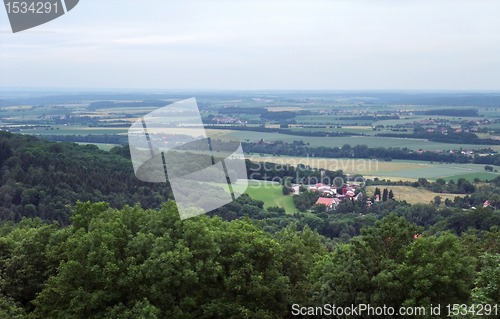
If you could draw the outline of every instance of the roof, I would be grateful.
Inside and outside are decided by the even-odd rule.
[[[323,204],[327,206],[331,206],[334,200],[333,198],[329,198],[321,197],[317,200],[316,204]]]

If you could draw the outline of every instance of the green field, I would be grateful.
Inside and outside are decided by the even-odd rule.
[[[129,131],[127,127],[120,128],[106,127],[94,127],[76,126],[54,125],[50,126],[55,129],[51,130],[51,129],[46,130],[45,128],[33,129],[22,129],[19,133],[26,134],[30,134],[53,135],[87,135],[91,134],[96,135],[102,135],[106,134],[110,135],[117,134],[125,134]]]
[[[484,172],[484,169],[476,167],[479,165],[467,164],[462,165],[448,164],[419,164],[423,167],[420,169],[414,169],[402,171],[384,172],[383,175],[388,177],[403,178],[410,178],[417,179],[421,177],[423,178],[432,179],[443,178],[447,180],[453,179],[456,180],[461,177],[465,177],[470,180],[472,180],[476,177],[482,179],[492,179],[499,175],[497,174]],[[468,167],[464,165],[471,165]]]
[[[458,149],[463,148],[467,149],[486,148],[490,147],[495,150],[500,150],[500,145],[485,145],[453,144],[433,142],[421,139],[399,138],[389,138],[365,136],[339,137],[316,137],[298,136],[275,133],[269,133],[245,131],[235,131],[230,134],[239,138],[243,141],[253,142],[262,139],[266,141],[281,141],[291,143],[294,141],[301,140],[305,143],[311,146],[340,147],[345,144],[356,145],[366,145],[369,147],[392,147],[407,148],[415,151],[422,149],[429,151]]]
[[[500,176],[499,174],[484,172],[479,172],[477,173],[472,173],[452,176],[442,178],[446,181],[448,181],[451,179],[455,180],[455,181],[460,178],[464,178],[472,183],[476,177],[483,181],[484,180],[491,180],[499,176]]]
[[[279,157],[251,155],[249,159],[259,162],[267,162],[279,164],[288,164],[295,167],[299,164],[308,165],[312,168],[320,168],[334,171],[341,170],[345,173],[350,174],[359,174],[371,179],[376,177],[380,179],[389,179],[393,181],[401,180],[414,181],[421,177],[431,180],[442,178],[446,180],[462,178],[472,181],[477,177],[483,180],[490,180],[500,175],[497,173],[489,173],[484,171],[484,165],[478,164],[443,164],[420,161],[414,161],[394,160],[390,162],[370,160],[366,159],[348,159],[344,158],[334,159],[319,158],[291,157],[280,156]]]
[[[274,157],[270,156],[264,157],[253,155],[247,158],[257,162],[267,162],[288,165],[295,167],[301,164],[316,169],[326,169],[332,171],[342,170],[345,173],[349,174],[372,175],[385,175],[395,172],[426,169],[426,167],[418,163],[394,162],[390,162],[362,159],[342,158],[334,159],[310,157],[284,157],[286,156]]]
[[[255,199],[260,200],[264,202],[264,208],[277,206],[285,208],[287,214],[293,214],[298,212],[294,205],[292,196],[284,196],[282,193],[282,186],[275,182],[269,182],[253,180],[249,180],[249,185],[245,192],[252,198]],[[237,187],[234,191],[238,191]]]

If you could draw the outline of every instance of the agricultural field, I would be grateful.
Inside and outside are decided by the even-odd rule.
[[[67,125],[52,125],[51,128],[45,129],[47,128],[20,129],[20,133],[25,134],[48,135],[91,135],[89,134],[98,135],[102,135],[106,134],[110,135],[119,134],[125,134],[128,132],[128,128],[104,127],[90,127]]]
[[[282,193],[282,186],[276,182],[249,180],[249,185],[245,192],[252,198],[255,199],[260,200],[264,202],[264,208],[277,206],[285,208],[286,212],[289,214],[293,214],[298,212],[293,202],[292,196],[284,196]],[[236,192],[242,189],[238,189],[238,185],[235,185],[234,191]]]
[[[431,180],[435,180],[438,178],[443,178],[447,181],[451,179],[465,178],[472,182],[476,176],[482,180],[490,180],[500,175],[497,173],[484,172],[484,165],[476,164],[443,164],[420,161],[411,161],[395,160],[388,162],[364,159],[337,159],[293,157],[279,156],[281,157],[251,155],[249,158],[254,161],[281,164],[288,164],[295,167],[299,164],[308,165],[312,168],[318,169],[341,170],[345,173],[350,174],[359,174],[367,178],[389,179],[393,181],[401,180],[406,181],[415,181],[422,177]]]
[[[251,142],[255,142],[263,139],[267,142],[280,141],[291,143],[294,141],[300,140],[309,145],[313,146],[340,147],[345,144],[350,144],[351,146],[364,144],[370,147],[393,147],[406,148],[417,151],[423,149],[429,151],[459,149],[461,148],[468,149],[486,148],[491,147],[493,150],[500,151],[500,145],[484,145],[462,144],[441,143],[428,141],[423,139],[401,138],[391,138],[364,136],[334,137],[315,137],[287,135],[278,133],[270,133],[241,131],[234,131],[232,135],[239,138],[244,141]]]
[[[484,180],[491,180],[499,176],[499,174],[484,172],[478,172],[474,173],[467,173],[458,175],[443,177],[444,180],[448,182],[448,181],[452,179],[456,181],[456,180],[460,178],[464,178],[470,182],[474,182],[474,179],[478,178],[483,181]]]
[[[454,102],[451,95],[449,106],[446,102],[420,104],[418,95],[406,95],[403,102],[400,97],[374,93],[358,95],[317,93],[317,97],[298,93],[264,94],[205,95],[197,99],[203,119],[210,116],[229,117],[238,120],[248,121],[247,127],[279,128],[283,121],[279,117],[264,121],[259,114],[251,111],[219,114],[222,108],[230,107],[241,108],[257,108],[275,113],[284,112],[296,112],[292,117],[285,120],[291,131],[298,133],[303,131],[318,132],[338,132],[363,134],[367,136],[318,137],[251,131],[206,129],[208,135],[214,137],[230,134],[245,142],[254,142],[262,139],[268,142],[279,141],[288,142],[301,141],[313,147],[341,147],[345,144],[356,145],[364,144],[372,148],[406,148],[411,150],[444,151],[455,149],[490,149],[500,152],[500,145],[467,144],[432,142],[426,139],[382,137],[374,135],[384,133],[413,134],[413,124],[433,120],[444,123],[454,129],[470,123],[484,130],[476,134],[480,138],[498,138],[500,127],[500,108],[470,105]],[[161,95],[144,95],[140,98],[130,95],[94,96],[64,99],[60,97],[25,100],[13,105],[3,103],[0,109],[0,125],[5,129],[13,129],[22,134],[51,135],[126,135],[129,129],[127,125],[139,117],[167,103],[181,99]],[[336,159],[315,159],[308,159],[319,163],[310,166],[332,169],[341,169],[347,173],[394,180],[416,180],[421,177],[434,180],[440,177],[450,180],[462,177],[472,181],[476,177],[483,180],[496,178],[497,174],[485,172],[482,165],[441,164],[428,162],[405,161],[379,162],[375,165],[363,165],[362,160]],[[450,115],[443,110],[476,109],[477,113],[469,116]],[[168,129],[174,133],[191,135],[198,131],[183,127]],[[264,157],[256,160],[273,162],[282,161],[285,157]],[[439,110],[441,115],[427,115],[423,112]],[[287,163],[299,162],[304,159],[287,158]],[[423,129],[437,128],[435,124],[424,124]],[[110,145],[97,145],[106,150]],[[151,128],[150,133],[162,130]],[[484,120],[490,120],[487,125],[483,125]]]
[[[381,189],[386,188],[393,191],[395,199],[399,201],[405,201],[411,204],[424,203],[428,203],[434,200],[435,196],[440,196],[443,200],[448,199],[453,200],[457,196],[462,196],[460,195],[454,194],[434,193],[426,189],[422,188],[415,188],[410,186],[369,186],[366,188],[368,197],[373,197],[375,189],[377,187]]]
[[[267,110],[271,112],[288,111],[300,111],[305,109],[297,106],[284,106],[282,107],[276,106],[274,107],[268,107]]]
[[[425,169],[422,165],[414,163],[394,162],[386,162],[364,159],[350,159],[346,158],[340,159],[313,158],[313,157],[306,158],[302,157],[287,157],[283,156],[277,157],[262,157],[254,155],[249,157],[252,161],[263,162],[267,162],[288,165],[296,167],[301,164],[308,166],[314,169],[325,169],[333,171],[340,170],[348,174],[373,175],[382,175],[399,171],[403,171],[419,169]]]

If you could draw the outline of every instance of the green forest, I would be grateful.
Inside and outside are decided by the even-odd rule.
[[[207,214],[184,220],[180,218],[168,184],[140,182],[136,179],[132,168],[128,146],[103,151],[92,145],[80,145],[69,142],[58,143],[0,131],[0,220],[0,318],[271,318],[322,317],[315,312],[326,304],[345,307],[366,303],[374,307],[425,307],[427,314],[408,318],[430,318],[429,305],[442,304],[440,317],[447,317],[446,304],[467,305],[460,318],[496,318],[495,308],[486,316],[471,312],[477,304],[498,304],[500,296],[500,182],[496,179],[490,182],[472,183],[462,179],[454,182],[420,180],[408,185],[463,195],[454,201],[411,205],[390,196],[392,183],[385,181],[371,181],[383,189],[383,200],[369,204],[362,188],[358,200],[343,200],[333,214],[315,206],[317,194],[306,191],[293,196],[294,203],[301,213],[289,214],[281,207],[264,207],[264,203],[244,194],[234,201]],[[278,177],[291,180],[295,177],[348,178],[342,171],[301,170],[269,164],[265,168],[247,160],[247,170],[262,179]],[[352,318],[370,318],[365,313]],[[487,200],[492,204],[487,207],[480,205]],[[300,305],[301,315],[294,314]]]
[[[299,231],[294,223],[271,235],[248,217],[231,221],[203,215],[180,222],[174,201],[169,201],[159,210],[145,210],[137,206],[114,209],[105,203],[78,203],[72,213],[70,226],[61,228],[56,224],[46,224],[37,219],[25,219],[16,224],[7,223],[1,228],[0,247],[0,265],[1,277],[0,318],[292,318],[292,306],[319,307],[327,303],[342,306],[365,303],[373,305],[427,307],[431,304],[494,304],[498,303],[500,271],[500,234],[497,227],[481,232],[469,230],[458,236],[447,230],[434,235],[422,234],[423,228],[393,214],[361,230],[361,234],[347,243],[329,247],[324,244],[324,238],[307,226]]]

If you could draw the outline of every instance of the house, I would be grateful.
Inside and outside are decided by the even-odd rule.
[[[351,198],[355,196],[355,192],[350,190],[348,190],[345,195]]]
[[[463,149],[461,153],[465,155],[473,155],[474,153],[475,152],[471,149]]]
[[[491,205],[490,204],[488,200],[484,202],[483,207],[487,207]]]
[[[317,191],[317,188],[314,186],[309,186],[308,189],[310,191],[315,191],[313,192]]]
[[[319,197],[316,203],[316,205],[320,204],[324,204],[326,206],[326,210],[329,211],[334,210],[334,198]],[[336,204],[335,205],[336,207]]]
[[[346,185],[348,189],[355,189],[353,190],[360,188],[360,185],[357,183],[349,183]]]
[[[326,185],[321,185],[323,186],[316,186],[317,190],[321,192],[330,191],[331,189],[330,187]]]

